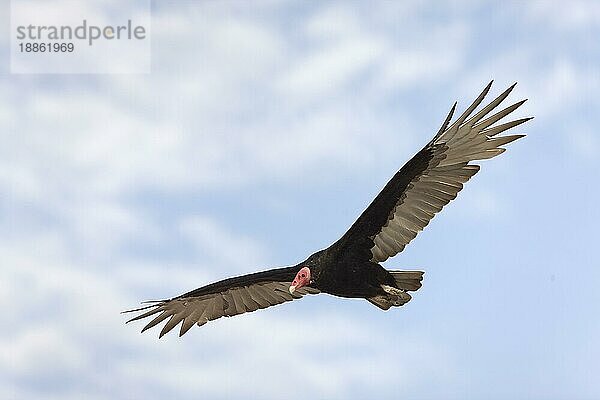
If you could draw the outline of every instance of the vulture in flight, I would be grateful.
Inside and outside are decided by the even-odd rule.
[[[153,317],[143,328],[142,332],[166,320],[160,333],[160,337],[181,323],[179,335],[184,335],[195,323],[199,326],[224,316],[228,317],[265,308],[297,299],[309,294],[327,293],[331,295],[348,298],[363,298],[383,310],[404,305],[412,298],[409,292],[420,289],[423,272],[387,270],[379,264],[402,251],[443,207],[456,197],[465,182],[478,172],[480,167],[472,162],[494,157],[505,151],[503,146],[525,135],[500,135],[532,118],[525,118],[499,123],[523,104],[524,100],[497,111],[502,102],[514,88],[515,83],[487,105],[475,112],[491,88],[491,81],[470,106],[452,123],[452,117],[456,107],[455,103],[436,135],[411,159],[397,172],[343,236],[328,248],[318,251],[295,266],[274,269],[221,280],[170,299],[150,302],[147,306],[124,312],[140,313],[127,322]]]

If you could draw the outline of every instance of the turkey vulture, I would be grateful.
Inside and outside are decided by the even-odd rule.
[[[144,307],[128,311],[141,313],[127,322],[154,316],[142,332],[166,320],[159,338],[181,323],[179,335],[183,335],[195,324],[201,326],[207,322],[224,316],[228,317],[298,299],[308,294],[326,293],[340,297],[365,299],[383,310],[406,304],[412,298],[408,292],[420,289],[423,271],[389,271],[379,264],[399,253],[462,188],[464,183],[479,171],[479,166],[470,162],[491,158],[506,151],[501,147],[525,135],[497,135],[532,118],[525,118],[496,124],[523,104],[526,100],[521,101],[490,115],[511,92],[516,83],[479,111],[474,113],[490,89],[491,81],[470,106],[450,125],[456,106],[455,102],[439,131],[430,142],[399,170],[345,234],[331,246],[313,254],[304,261],[294,266],[269,270],[222,280],[167,300],[155,301]]]

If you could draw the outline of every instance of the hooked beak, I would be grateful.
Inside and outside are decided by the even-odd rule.
[[[308,267],[304,267],[299,270],[289,287],[289,293],[293,295],[296,290],[301,288],[309,284],[310,284],[310,270]]]

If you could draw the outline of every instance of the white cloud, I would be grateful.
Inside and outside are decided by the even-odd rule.
[[[24,375],[37,375],[42,374],[53,368],[64,368],[74,372],[84,364],[83,355],[67,343],[72,339],[70,334],[66,335],[58,326],[38,326],[31,324],[28,331],[23,333],[10,342],[0,343],[0,362],[6,370],[11,370],[11,374]]]
[[[278,78],[277,87],[287,96],[299,101],[313,101],[325,98],[330,94],[348,90],[348,86],[363,73],[367,73],[369,68],[380,61],[381,57],[389,48],[386,38],[369,31],[364,28],[356,14],[356,10],[346,6],[341,6],[336,4],[319,10],[307,20],[304,26],[304,39],[310,46],[298,48],[298,54],[292,59],[294,63],[289,70]]]
[[[423,32],[424,36],[417,41],[404,42],[388,52],[386,61],[383,65],[378,81],[382,90],[397,91],[426,82],[430,84],[446,80],[457,72],[464,66],[469,39],[469,33],[466,25],[460,21],[435,28],[427,32]]]
[[[304,33],[312,40],[329,42],[347,38],[348,36],[355,37],[365,31],[357,14],[357,10],[346,6],[341,3],[327,4],[322,8],[316,10],[306,21],[304,25]]]
[[[588,28],[600,26],[600,6],[597,2],[584,0],[577,0],[569,2],[568,8],[560,1],[553,0],[551,1],[541,1],[531,2],[527,4],[527,13],[530,18],[537,22],[543,23],[545,27],[552,29],[558,29],[570,31],[581,31]]]
[[[283,392],[287,398],[300,398],[305,396],[305,390],[310,390],[320,396],[340,398],[350,395],[351,387],[372,388],[392,380],[410,385],[416,375],[424,372],[420,358],[436,352],[430,345],[404,337],[395,339],[400,345],[382,348],[372,341],[370,329],[357,328],[356,321],[343,319],[335,315],[313,315],[309,321],[296,318],[288,319],[279,314],[276,318],[264,313],[254,315],[242,316],[234,322],[235,327],[225,327],[226,321],[187,338],[187,342],[196,341],[195,337],[201,336],[203,345],[196,351],[173,346],[173,354],[164,357],[160,363],[142,359],[134,364],[127,364],[123,372],[135,380],[155,379],[161,375],[162,384],[184,396],[189,396],[202,392],[212,396],[218,395],[235,396],[241,392],[263,398],[280,398]],[[206,358],[204,363],[191,362],[212,347],[222,349],[218,358]],[[441,359],[436,355],[439,368],[445,369],[449,360]],[[269,376],[270,385],[253,385],[254,382],[264,382],[264,376]],[[302,382],[303,390],[294,391],[296,382]],[[414,345],[422,351],[414,352],[409,350]],[[315,359],[313,352],[322,353],[322,357]],[[183,340],[184,346],[190,345]],[[395,367],[389,367],[390,361]]]
[[[261,265],[268,265],[265,250],[261,248],[261,245],[251,238],[246,237],[242,237],[226,230],[216,222],[206,217],[194,216],[188,218],[181,222],[180,228],[184,236],[189,241],[193,243],[199,255],[207,255],[218,264],[231,271],[245,271],[250,272],[251,269]]]
[[[575,105],[579,102],[587,98],[587,94],[591,92],[598,87],[600,82],[595,71],[588,71],[584,68],[576,67],[572,60],[557,58],[544,70],[539,72],[529,83],[525,83],[523,88],[532,98],[530,106],[536,110],[536,115],[545,116],[549,118],[555,117],[568,112],[572,112]]]
[[[280,102],[279,95],[269,92],[272,76],[295,76],[292,81],[317,78],[314,88],[321,85],[321,73],[305,75],[291,63],[282,61],[289,51],[276,31],[251,21],[210,19],[215,15],[195,11],[200,22],[192,24],[185,11],[158,13],[153,24],[154,35],[168,34],[175,46],[157,46],[154,55],[162,61],[150,80],[148,76],[111,75],[94,78],[95,82],[114,89],[91,94],[94,85],[74,86],[58,95],[52,87],[36,89],[36,96],[22,95],[23,103],[18,107],[6,97],[2,105],[11,121],[21,121],[18,137],[4,130],[4,179],[8,187],[18,182],[20,195],[44,203],[64,203],[66,198],[73,197],[86,202],[90,196],[116,196],[132,193],[143,186],[163,190],[234,185],[276,175],[298,173],[307,165],[324,166],[331,159],[355,157],[353,165],[359,166],[365,158],[365,137],[358,137],[356,127],[372,127],[373,117],[362,121],[355,114],[353,122],[338,109],[328,106],[322,111],[303,112],[305,121],[296,116],[294,94],[288,94],[291,108],[278,113],[255,108],[255,88],[265,89],[265,106]],[[336,44],[334,54],[308,55],[309,64],[324,67],[331,78],[345,82],[360,69],[374,61],[373,55],[380,52],[378,43],[358,36]],[[265,151],[271,143],[280,146],[276,151]],[[128,93],[139,93],[134,97],[128,97]]]
[[[384,50],[381,42],[360,36],[345,39],[339,42],[316,51],[312,50],[309,55],[298,60],[297,66],[279,80],[278,86],[290,97],[311,98],[321,97],[341,89],[360,73],[370,66]]]
[[[563,49],[547,52],[543,49],[531,48],[528,42],[524,41],[515,44],[514,48],[487,58],[482,63],[473,65],[473,69],[463,76],[458,87],[464,94],[471,93],[469,101],[475,92],[481,89],[483,84],[491,79],[495,80],[495,90],[503,89],[497,85],[507,86],[514,82],[518,82],[517,87],[505,102],[513,102],[527,97],[528,102],[516,112],[523,117],[532,115],[536,117],[535,123],[564,120],[577,113],[578,109],[594,103],[595,99],[595,94],[600,86],[600,80],[593,64],[579,61],[576,56]]]

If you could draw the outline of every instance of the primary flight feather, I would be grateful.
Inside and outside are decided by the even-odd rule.
[[[152,302],[147,306],[124,312],[140,312],[131,321],[152,317],[142,332],[167,320],[160,333],[160,337],[180,324],[180,337],[196,323],[199,327],[209,321],[225,316],[232,316],[298,299],[308,294],[326,293],[346,298],[364,298],[385,311],[393,306],[401,306],[412,299],[408,292],[420,289],[423,271],[390,271],[383,268],[380,263],[402,251],[443,207],[456,197],[465,182],[479,171],[479,166],[470,162],[491,158],[506,151],[501,147],[525,135],[498,135],[532,118],[523,118],[497,124],[523,104],[525,99],[497,112],[498,107],[514,88],[515,83],[487,105],[475,112],[491,88],[491,81],[470,106],[451,124],[456,102],[434,138],[398,171],[344,235],[328,248],[317,252],[295,266],[264,271],[227,279],[199,288],[171,299]]]

